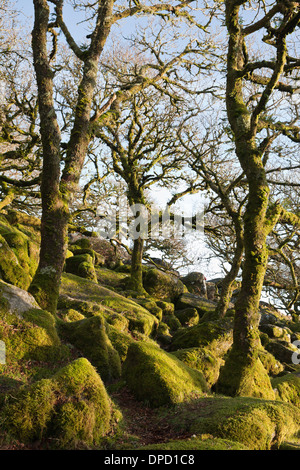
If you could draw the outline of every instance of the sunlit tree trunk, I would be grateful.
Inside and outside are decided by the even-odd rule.
[[[43,168],[41,188],[42,206],[41,245],[39,266],[29,289],[41,306],[54,313],[56,308],[62,271],[64,264],[67,246],[67,236],[69,217],[69,205],[75,189],[78,183],[90,140],[90,118],[93,95],[95,89],[98,69],[98,62],[111,27],[113,0],[106,0],[99,10],[96,24],[89,49],[83,53],[76,51],[83,63],[83,75],[78,91],[78,96],[73,129],[70,136],[64,170],[61,176],[60,134],[53,101],[53,80],[54,76],[50,66],[47,47],[47,37],[49,21],[49,8],[47,0],[34,0],[35,20],[32,35],[32,45],[38,90],[39,108],[43,149]],[[58,3],[56,11],[57,15],[57,26],[60,26],[62,2]]]

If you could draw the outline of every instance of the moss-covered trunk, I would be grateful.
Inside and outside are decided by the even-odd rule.
[[[243,76],[241,72],[244,68],[246,59],[245,44],[239,17],[239,11],[241,3],[235,0],[227,0],[226,5],[226,23],[229,34],[227,65],[227,81],[226,98],[227,114],[235,138],[236,154],[247,178],[248,186],[248,201],[244,216],[244,250],[245,250],[241,289],[235,307],[235,315],[233,341],[232,348],[221,371],[218,383],[218,390],[229,395],[238,395],[261,396],[267,398],[275,398],[267,373],[258,358],[258,350],[260,346],[259,329],[259,304],[268,256],[266,242],[268,232],[267,213],[269,198],[269,189],[262,160],[262,155],[256,143],[257,123],[260,107],[251,113],[247,108],[243,100]],[[277,75],[272,77],[273,87],[280,74],[280,68]],[[263,97],[267,100],[267,95]]]
[[[69,205],[79,180],[91,137],[91,108],[97,77],[99,59],[111,28],[112,18],[113,0],[105,0],[99,8],[95,27],[91,40],[90,47],[84,51],[69,45],[82,61],[83,65],[82,77],[78,90],[78,95],[73,127],[68,145],[64,169],[61,176],[60,132],[56,117],[53,96],[53,83],[54,73],[51,68],[51,60],[48,56],[47,43],[47,37],[49,21],[49,8],[47,0],[34,0],[35,20],[32,35],[32,44],[36,76],[38,88],[38,96],[43,152],[43,169],[41,189],[42,207],[41,241],[40,260],[38,268],[29,290],[44,309],[55,312],[59,293],[60,281],[65,259],[67,244],[67,236],[69,217]],[[63,26],[62,17],[62,3],[57,2],[56,11],[57,26]]]
[[[132,253],[131,260],[131,266],[130,283],[129,285],[132,290],[143,293],[144,292],[143,283],[143,277],[142,264],[144,244],[144,239],[140,237],[134,240]]]
[[[40,262],[36,273],[29,289],[41,306],[51,312],[55,311],[60,279],[63,268],[66,250],[66,237],[68,217],[64,202],[59,190],[60,168],[60,132],[54,108],[53,95],[53,73],[50,66],[47,51],[47,34],[49,18],[49,8],[46,1],[35,1],[35,21],[32,36],[32,45],[38,89],[38,93],[41,133],[43,148],[43,167],[41,188],[42,204],[41,237]]]

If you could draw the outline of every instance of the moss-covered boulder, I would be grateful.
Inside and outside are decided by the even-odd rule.
[[[59,361],[66,351],[62,346],[56,330],[56,323],[54,317],[48,312],[40,309],[33,297],[25,291],[9,284],[0,281],[0,340],[4,342],[6,346],[6,351],[7,367],[12,364],[23,359],[29,360],[46,361],[46,362]]]
[[[126,360],[123,365],[123,376],[127,385],[138,400],[147,402],[153,407],[159,407],[163,405],[171,405],[182,402],[194,396],[201,395],[208,392],[208,387],[201,372],[192,369],[170,354],[167,353],[154,344],[142,342],[136,342],[129,346]]]
[[[116,271],[116,270],[106,268],[106,267],[95,265],[95,269],[97,277],[98,283],[110,289],[117,290],[122,290],[123,288],[124,281],[128,278],[128,274]]]
[[[122,365],[126,358],[129,346],[135,341],[132,336],[128,332],[124,331],[121,331],[117,328],[112,325],[107,325],[107,334],[110,340],[112,345],[117,352],[118,352],[121,363]]]
[[[173,333],[174,333],[181,328],[182,325],[181,324],[178,318],[173,314],[166,314],[168,315],[163,315],[162,320],[169,328],[173,335]]]
[[[199,272],[191,272],[186,275],[182,277],[181,276],[181,281],[185,284],[188,289],[189,292],[199,295],[201,297],[207,297],[206,279],[203,273]]]
[[[229,398],[216,396],[204,398],[188,403],[184,403],[176,407],[173,414],[169,413],[167,420],[177,431],[186,432],[197,435],[208,434],[215,438],[226,439],[244,445],[250,450],[261,450],[278,449],[281,442],[298,433],[300,425],[300,412],[299,408],[288,403],[254,398]]]
[[[103,381],[119,378],[121,374],[121,364],[119,356],[117,352],[112,345],[106,333],[105,320],[100,316],[96,316],[70,323],[61,323],[60,328],[61,335],[79,350],[83,356],[87,358],[97,370]]]
[[[205,348],[190,348],[186,349],[181,349],[177,351],[172,352],[173,355],[179,359],[184,363],[191,368],[198,370],[202,373],[207,383],[210,388],[215,385],[218,379],[219,375],[220,368],[224,361],[218,357],[214,356],[214,354],[210,351]]]
[[[160,300],[169,302],[173,302],[183,293],[187,290],[183,283],[179,279],[176,275],[168,274],[163,271],[153,268],[144,271],[143,276],[143,284],[145,289],[151,296]]]
[[[292,333],[288,328],[284,327],[280,327],[276,325],[264,323],[260,325],[260,331],[268,335],[269,338],[278,339],[280,339],[287,342],[290,342]]]
[[[151,298],[147,299],[148,298],[139,298],[135,301],[140,305],[141,305],[146,309],[159,320],[161,321],[163,316],[163,309],[158,306],[156,301],[155,300],[151,300]]]
[[[229,349],[232,344],[233,338],[232,326],[231,321],[221,320],[214,322],[204,322],[192,327],[182,328],[175,332],[173,338],[170,348],[171,351],[190,348],[199,347],[205,348],[213,353],[217,357],[222,357]]]
[[[106,315],[117,313],[125,317],[128,321],[128,329],[132,332],[138,332],[149,336],[155,332],[159,323],[158,319],[142,306],[131,299],[125,297],[113,291],[88,280],[79,277],[75,275],[64,273],[62,277],[60,296],[65,301],[63,305],[67,305],[66,301],[69,299],[69,306],[78,310],[75,306],[77,301],[82,302],[88,302],[90,307],[95,308],[102,309]],[[62,306],[61,300],[59,305]]]
[[[0,278],[7,282],[23,289],[27,289],[37,268],[39,252],[39,232],[19,224],[12,225],[4,215],[0,213]]]
[[[163,316],[164,315],[170,315],[174,314],[174,312],[175,308],[174,303],[164,301],[160,300],[156,300],[156,303],[158,307],[162,309]]]
[[[94,266],[94,261],[92,257],[89,253],[84,253],[82,254],[78,254],[70,257],[66,259],[65,268],[66,272],[74,274],[92,281],[97,282],[97,277],[96,272]]]
[[[199,323],[199,316],[198,312],[196,308],[185,308],[187,309],[180,310],[176,310],[175,313],[176,316],[179,320],[182,326],[193,326]]]
[[[299,408],[300,404],[300,373],[290,373],[280,377],[272,378],[272,385],[275,391],[276,397],[280,400],[284,402],[291,403]]]
[[[216,308],[216,303],[210,300],[204,298],[192,293],[183,293],[178,299],[175,305],[176,310],[181,310],[189,308],[195,308],[198,312],[200,318],[206,313],[213,313]]]
[[[292,343],[282,340],[278,340],[272,339],[274,340],[270,340],[265,346],[265,349],[273,355],[279,362],[287,364],[292,364],[294,354],[299,352],[299,349]]]
[[[49,438],[56,447],[64,449],[72,449],[92,446],[99,443],[102,437],[110,431],[111,409],[111,404],[105,388],[101,379],[92,366],[86,359],[82,358],[71,363],[56,373],[52,378],[40,380],[29,387],[24,388],[13,395],[8,396],[4,406],[0,411],[2,431],[6,433],[8,437],[17,439],[24,443],[28,443]]]
[[[269,324],[276,325],[280,327],[286,327],[289,322],[288,317],[281,312],[277,310],[274,306],[266,302],[261,301],[259,304],[260,322],[260,327],[266,324]]]
[[[281,373],[284,369],[284,365],[279,361],[270,353],[264,349],[262,347],[262,349],[258,351],[258,356],[260,360],[267,372],[271,377],[274,377]]]

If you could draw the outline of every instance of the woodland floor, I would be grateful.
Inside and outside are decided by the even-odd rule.
[[[123,414],[124,419],[126,423],[126,433],[137,439],[137,442],[139,447],[151,444],[157,444],[166,442],[170,440],[190,438],[190,434],[176,432],[176,430],[167,423],[166,419],[160,416],[157,410],[153,409],[142,403],[138,402],[128,390],[123,388],[120,392],[113,393],[111,397],[115,400]]]

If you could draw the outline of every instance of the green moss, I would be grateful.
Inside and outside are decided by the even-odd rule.
[[[90,239],[86,238],[82,237],[84,238],[79,238],[74,244],[70,244],[69,248],[73,251],[74,247],[82,249],[89,249],[91,248],[91,244]]]
[[[71,273],[90,280],[97,282],[97,277],[96,272],[94,266],[94,260],[92,256],[88,253],[78,254],[71,257],[67,258],[65,264],[65,268],[66,272]]]
[[[56,401],[55,390],[51,381],[47,379],[43,379],[35,384],[30,389],[22,390],[16,395],[10,397],[1,414],[4,419],[4,428],[6,432],[26,443],[42,439],[47,432],[47,428],[52,418],[54,405]]]
[[[262,450],[277,449],[281,443],[298,432],[300,421],[300,412],[298,408],[290,404],[254,398],[227,398],[219,396],[202,398],[189,403],[184,403],[176,407],[173,414],[169,412],[166,418],[168,423],[178,431],[194,434],[208,433],[216,438],[227,439],[244,445],[250,450]]]
[[[121,289],[123,285],[123,281],[128,278],[127,274],[106,268],[98,266],[95,266],[96,273],[97,275],[98,283],[111,289],[111,288],[115,289],[119,288]]]
[[[214,450],[249,450],[246,446],[240,443],[232,441],[225,439],[215,438],[211,436],[207,435],[201,436],[196,436],[192,438],[183,440],[174,440],[162,443],[163,444],[151,444],[140,448],[137,450],[143,450],[147,451],[151,450],[174,451],[178,450],[182,451],[205,450],[211,451]],[[187,464],[192,464],[196,463],[196,458],[192,453],[181,457],[177,455],[178,463]],[[176,456],[173,459],[174,464],[176,461]]]
[[[72,309],[66,309],[68,310],[64,310],[61,314],[61,318],[62,317],[64,321],[69,322],[77,321],[81,320],[85,318],[81,313],[76,310]]]
[[[175,311],[175,315],[178,318],[182,326],[193,326],[199,323],[199,316],[198,312],[196,308],[187,308],[187,309]]]
[[[129,324],[128,328],[133,332],[137,332],[148,335],[155,333],[158,325],[158,321],[156,317],[149,313],[150,312],[135,302],[100,285],[98,285],[90,281],[71,274],[64,273],[62,277],[61,292],[61,296],[67,296],[79,301],[90,302],[97,304],[103,308],[108,316],[109,313],[118,313],[125,317],[128,320]],[[80,310],[74,306],[75,309]]]
[[[88,262],[83,262],[79,264],[78,269],[78,275],[84,278],[89,279],[94,282],[97,282],[97,277],[95,269],[93,264]]]
[[[162,319],[165,324],[167,324],[171,331],[174,332],[178,330],[182,326],[178,318],[173,314],[169,315],[163,315],[163,317]]]
[[[173,303],[163,301],[159,300],[157,300],[156,303],[159,308],[163,310],[162,311],[163,315],[170,315],[174,314],[174,310],[175,308]]]
[[[299,407],[300,403],[300,377],[296,374],[291,373],[280,377],[272,379],[271,383],[274,389],[275,389],[276,397],[284,402],[290,403],[298,407]]]
[[[117,313],[113,311],[106,311],[108,312],[102,314],[108,324],[111,325],[117,329],[122,332],[128,332],[129,325],[129,321],[125,316],[120,313]]]
[[[54,317],[49,313],[45,311],[37,309],[30,309],[23,313],[22,319],[12,314],[3,315],[0,322],[0,339],[5,342],[6,348],[7,363],[12,364],[23,359],[50,362],[62,360],[68,353],[67,349],[61,345],[56,329]]]
[[[98,314],[102,314],[105,312],[106,308],[100,304],[91,301],[78,299],[79,298],[73,298],[67,295],[60,295],[58,302],[58,309],[63,317],[70,309],[78,312],[85,317],[90,317]]]
[[[188,366],[194,369],[201,371],[209,387],[211,387],[216,383],[219,376],[219,372],[220,368],[223,363],[221,359],[216,357],[208,350],[204,348],[190,348],[176,351],[175,350],[172,354],[179,359]]]
[[[59,371],[50,379],[44,379],[20,391],[16,394],[9,396],[1,413],[1,428],[10,436],[18,439],[25,443],[32,442],[38,439],[47,438],[55,442],[56,447],[65,449],[91,445],[99,443],[101,439],[110,429],[111,410],[110,401],[104,386],[99,376],[89,362],[82,358],[73,362]]]
[[[114,348],[118,353],[120,358],[121,364],[124,362],[127,356],[128,349],[130,345],[134,342],[134,340],[131,335],[125,332],[120,331],[119,329],[111,325],[107,325],[107,334]]]
[[[12,226],[5,217],[1,214],[0,221],[0,272],[2,279],[21,288],[27,289],[38,265],[39,249],[39,237],[34,230],[24,228],[23,226],[17,225]]]
[[[183,401],[189,399],[193,396],[202,395],[209,390],[201,373],[188,367],[172,355],[167,353],[158,347],[152,344],[141,342],[136,342],[129,346],[126,360],[123,365],[123,376],[129,389],[133,392],[137,399],[142,401],[146,401],[153,407],[159,407],[163,405],[172,405]]]
[[[136,299],[136,302],[140,305],[141,305],[159,320],[161,321],[162,319],[163,313],[162,309],[156,304],[158,303],[153,300],[149,299]]]
[[[61,335],[79,350],[97,369],[102,379],[106,381],[112,379],[120,377],[121,373],[121,365],[119,356],[117,352],[113,347],[107,335],[104,320],[101,316],[96,316],[70,323],[62,323],[60,326]]]
[[[233,340],[232,337],[232,333],[231,324],[225,321],[220,321],[218,322],[204,322],[192,327],[186,328],[182,328],[174,334],[171,346],[171,350],[174,351],[180,349],[184,349],[196,347],[204,347],[214,353],[215,356],[221,356],[225,354],[231,345]]]
[[[259,358],[267,372],[270,376],[275,376],[282,372],[284,370],[284,366],[270,353],[263,349],[258,351],[258,354]]]
[[[10,247],[4,237],[0,234],[0,276],[4,281],[12,284],[18,287],[25,289],[29,286],[31,279],[28,273],[22,268],[16,255]]]
[[[226,359],[225,364],[221,369],[217,387],[218,392],[226,395],[233,396],[258,397],[272,400],[276,397],[272,388],[269,376],[266,370],[259,359],[257,350],[251,357],[243,356],[241,352],[233,348]]]
[[[153,297],[163,301],[172,302],[176,300],[186,289],[184,285],[176,276],[169,274],[154,268],[146,270],[143,274],[143,284],[146,291]]]

